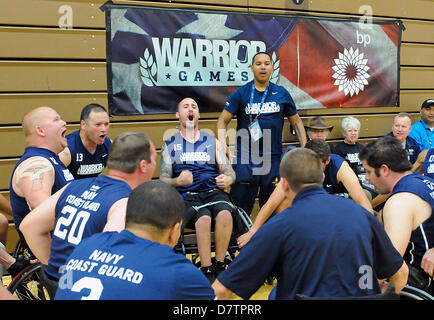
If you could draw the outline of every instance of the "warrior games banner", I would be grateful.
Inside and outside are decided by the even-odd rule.
[[[252,80],[253,76],[250,67],[253,55],[259,51],[266,51],[273,57],[274,66],[271,81],[283,86],[291,93],[298,109],[338,108],[345,107],[378,107],[399,105],[399,54],[402,24],[399,20],[387,21],[373,21],[367,24],[355,19],[334,19],[300,16],[238,13],[227,12],[152,8],[147,7],[115,5],[108,1],[102,8],[106,13],[109,111],[113,115],[175,113],[178,101],[189,96],[198,102],[201,112],[221,112],[228,97],[236,88]]]

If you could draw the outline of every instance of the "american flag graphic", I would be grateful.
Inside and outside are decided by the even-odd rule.
[[[298,109],[396,106],[399,102],[399,53],[402,25],[401,21],[377,21],[369,25],[363,24],[356,20],[280,15],[236,13],[177,9],[162,9],[116,5],[104,7],[107,16],[108,76],[109,110],[112,115],[175,113],[178,102],[187,96],[197,100],[201,112],[221,112],[228,97],[236,88],[252,80],[253,76],[250,66],[253,55],[260,51],[269,52],[274,61],[274,70],[270,80],[285,87],[292,95]]]

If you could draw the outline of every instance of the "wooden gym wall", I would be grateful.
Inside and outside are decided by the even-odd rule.
[[[54,107],[68,124],[68,133],[78,128],[80,110],[87,104],[93,102],[107,106],[105,16],[99,8],[106,0],[71,0],[67,1],[47,0],[0,0],[0,188],[0,192],[8,198],[10,176],[14,165],[22,154],[25,146],[21,125],[22,116],[28,111],[41,105]],[[301,111],[302,119],[306,124],[313,115],[324,115],[329,124],[336,126],[329,138],[331,142],[341,141],[340,122],[344,116],[355,115],[362,123],[360,135],[362,144],[390,132],[393,115],[400,111],[411,113],[413,122],[418,120],[421,101],[434,97],[434,21],[432,17],[434,2],[429,0],[306,0],[300,5],[295,5],[292,0],[215,0],[201,1],[197,0],[183,1],[119,1],[113,3],[188,8],[216,9],[244,12],[257,12],[283,14],[288,13],[310,14],[320,16],[359,17],[371,13],[374,19],[401,19],[407,29],[402,33],[400,84],[400,107],[332,109]],[[150,135],[157,147],[161,149],[163,133],[168,129],[176,127],[177,123],[174,115],[149,115],[145,116],[113,117],[109,136],[113,138],[122,131],[129,130],[144,131]],[[215,130],[218,113],[202,114],[201,127]],[[11,225],[7,247],[10,252],[16,241],[16,234]],[[290,135],[286,123],[284,137],[284,144],[295,142],[296,138]],[[72,26],[62,25],[72,19]],[[158,177],[158,168],[153,176]],[[233,120],[230,127],[236,127]]]

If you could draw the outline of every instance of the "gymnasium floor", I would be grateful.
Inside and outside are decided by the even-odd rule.
[[[258,291],[253,295],[252,296],[250,300],[268,300],[268,296],[273,287],[276,285],[277,282],[276,279],[272,285],[268,285],[267,283],[264,283]],[[2,278],[3,286],[7,287],[11,280],[11,276],[5,276]],[[243,299],[234,294],[232,294],[232,297],[228,300],[241,300]]]

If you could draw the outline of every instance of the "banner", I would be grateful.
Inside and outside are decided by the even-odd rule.
[[[108,88],[109,108],[111,115],[176,113],[177,103],[187,96],[197,100],[201,112],[221,112],[228,97],[235,89],[254,79],[250,67],[253,55],[260,51],[267,51],[273,57],[274,69],[270,80],[288,89],[294,100],[298,110],[325,108],[399,106],[399,55],[402,25],[401,21],[373,21],[367,24],[354,19],[337,19],[301,16],[235,13],[230,12],[152,8],[148,7],[117,5],[108,2],[101,8],[106,11]]]

